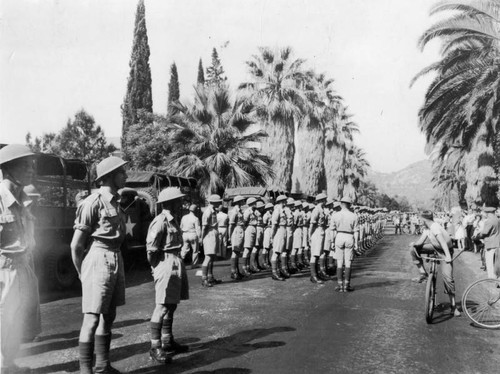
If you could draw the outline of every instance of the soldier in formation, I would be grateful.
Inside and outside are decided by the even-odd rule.
[[[220,196],[216,194],[209,196],[208,203],[209,203],[204,212],[202,218],[202,238],[205,258],[202,267],[202,285],[205,287],[212,287],[213,285],[221,283],[221,281],[215,278],[213,272],[213,265],[219,244],[219,236],[217,215],[217,211],[219,210],[222,200]]]

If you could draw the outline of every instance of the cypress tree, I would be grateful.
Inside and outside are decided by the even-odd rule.
[[[176,114],[177,110],[171,106],[172,104],[178,101],[180,97],[180,92],[178,76],[177,68],[175,62],[171,65],[170,74],[170,81],[168,87],[169,91],[168,93],[167,112],[170,114]]]
[[[144,110],[148,112],[152,112],[152,91],[151,87],[152,81],[149,63],[150,51],[148,41],[145,14],[145,9],[144,0],[139,0],[136,13],[134,32],[134,37],[130,62],[130,74],[128,79],[127,88],[122,109],[123,124],[122,131],[122,147],[124,144],[124,139],[129,127],[137,122],[137,114],[139,110]]]
[[[202,59],[200,57],[198,69],[197,84],[200,85],[204,85],[205,83],[205,79],[203,67],[202,63]]]
[[[212,64],[207,69],[207,78],[206,83],[213,86],[218,85],[225,81],[228,79],[224,76],[224,72],[225,73],[218,55],[216,48],[213,48],[212,57]]]

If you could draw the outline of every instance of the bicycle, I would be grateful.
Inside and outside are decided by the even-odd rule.
[[[445,260],[439,257],[437,252],[427,256],[423,255],[420,255],[421,259],[431,262],[426,285],[425,298],[425,317],[427,324],[431,324],[433,319],[433,315],[436,305],[436,292],[437,270],[437,266],[440,262]],[[457,255],[452,258],[452,263],[462,252],[461,250]]]
[[[462,308],[466,315],[474,324],[487,329],[493,329],[500,328],[500,280],[487,278],[476,281],[469,285],[462,297]]]

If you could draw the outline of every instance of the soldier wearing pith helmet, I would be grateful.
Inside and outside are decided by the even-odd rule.
[[[272,203],[267,203],[264,208],[265,212],[262,219],[263,220],[264,230],[263,246],[262,255],[262,259],[261,264],[263,264],[266,269],[270,268],[270,264],[269,253],[271,249],[272,245],[272,213],[274,206]]]
[[[283,281],[286,279],[281,276],[278,265],[279,259],[284,252],[286,257],[285,249],[286,245],[286,232],[287,218],[283,206],[287,199],[286,195],[279,195],[276,199],[271,221],[272,225],[272,229],[273,253],[271,258],[272,276],[272,280]],[[282,264],[282,270],[285,265],[287,264]]]
[[[148,260],[151,266],[155,287],[155,307],[150,321],[151,339],[150,357],[158,363],[165,363],[171,361],[167,353],[179,353],[188,351],[188,347],[177,343],[174,339],[172,330],[174,314],[180,301],[189,299],[189,288],[186,269],[179,255],[183,244],[182,231],[178,223],[182,210],[182,203],[184,195],[178,187],[168,187],[160,192],[157,202],[161,207],[161,213],[150,223],[146,243]]]
[[[28,208],[29,199],[22,188],[31,184],[35,174],[35,155],[27,146],[13,144],[6,146],[0,150],[0,166],[2,173],[2,180],[0,184],[0,343],[0,373],[16,372],[20,369],[15,365],[14,360],[19,350],[20,344],[23,338],[30,340],[41,332],[39,313],[38,281],[32,265],[32,253],[35,244],[34,235],[34,218]]]
[[[255,245],[252,251],[250,259],[250,271],[257,272],[266,268],[262,257],[264,230],[265,229],[263,221],[263,217],[265,206],[264,202],[259,200],[256,204],[255,209],[255,213],[257,220],[257,229],[256,240]]]
[[[257,229],[257,217],[255,213],[255,206],[258,199],[251,197],[246,200],[247,207],[243,214],[243,219],[245,226],[245,233],[243,259],[243,274],[247,276],[251,275],[250,266],[250,254],[253,250],[255,246],[256,241]]]
[[[240,273],[238,261],[242,253],[243,249],[245,233],[244,228],[243,214],[241,207],[245,200],[243,196],[237,195],[233,200],[233,208],[229,212],[228,216],[229,220],[229,236],[231,239],[232,250],[231,261],[231,278],[235,280],[240,280],[244,276]]]
[[[217,212],[220,208],[222,201],[221,196],[214,194],[207,199],[209,204],[204,211],[202,218],[202,236],[205,258],[202,267],[202,285],[205,287],[211,287],[216,284],[221,283],[221,281],[216,279],[213,274],[213,264],[217,251],[219,243],[218,242],[219,237],[218,232]]]
[[[127,177],[125,166],[127,162],[117,157],[108,157],[97,164],[96,169],[97,176],[96,182],[100,184],[100,189],[86,198],[78,207],[74,227],[75,231],[71,244],[72,258],[82,284],[82,311],[84,315],[79,340],[80,362],[80,372],[84,374],[92,374],[92,360],[95,346],[96,361],[95,373],[119,373],[110,365],[109,356],[111,337],[111,328],[116,316],[116,308],[125,304],[125,280],[123,260],[121,250],[126,234],[125,215],[119,203],[119,197],[118,190],[124,187]]]
[[[311,275],[310,280],[314,283],[322,284],[324,283],[318,276],[318,261],[323,249],[325,237],[325,227],[326,219],[324,209],[324,207],[327,197],[324,193],[320,193],[315,197],[316,205],[311,215],[309,231],[309,235],[311,239],[311,258],[310,263]]]
[[[335,213],[332,217],[332,228],[334,232],[335,240],[335,248],[337,264],[337,278],[338,284],[336,290],[340,292],[347,292],[354,291],[350,284],[351,274],[351,265],[353,258],[354,252],[358,247],[358,238],[357,233],[358,229],[358,220],[356,214],[350,210],[352,202],[348,197],[343,197],[340,202],[342,207],[340,211]],[[344,264],[345,266],[345,273],[344,270]]]

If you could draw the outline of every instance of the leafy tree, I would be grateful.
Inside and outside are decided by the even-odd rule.
[[[142,170],[163,171],[172,148],[170,142],[170,131],[167,123],[167,118],[144,111],[139,111],[138,116],[138,123],[132,126],[126,136],[125,143],[129,153],[130,159],[130,166],[135,169]]]
[[[217,52],[216,48],[213,48],[212,55],[212,61],[210,66],[206,70],[207,73],[206,78],[206,84],[211,86],[223,84],[227,79],[224,74],[225,74],[224,70]],[[200,78],[200,75],[197,76]]]
[[[180,92],[178,75],[177,68],[175,62],[171,65],[170,74],[170,81],[168,87],[169,88],[168,97],[167,112],[170,114],[175,114],[176,112],[175,106],[171,105],[179,101],[180,96]]]
[[[137,7],[135,20],[134,37],[130,62],[130,72],[128,80],[126,93],[122,107],[123,124],[122,131],[122,143],[130,126],[137,122],[137,111],[142,109],[152,113],[152,91],[151,86],[152,82],[149,62],[150,52],[147,33],[144,0],[139,0]],[[123,143],[124,152],[126,149]]]
[[[202,59],[200,58],[198,67],[197,84],[198,85],[204,85],[205,83],[205,79],[203,67],[202,63]]]
[[[173,148],[164,166],[167,172],[180,176],[196,178],[201,186],[201,192],[206,195],[213,193],[223,193],[224,188],[229,187],[264,185],[266,180],[272,177],[271,161],[254,146],[255,142],[259,142],[266,134],[262,131],[250,131],[250,126],[254,123],[252,106],[239,100],[233,103],[230,99],[227,86],[223,85],[208,87],[196,86],[195,91],[195,99],[193,104],[184,105],[178,104],[179,114],[172,118],[172,135],[170,139]]]
[[[343,167],[344,171],[344,187],[342,196],[346,196],[355,201],[356,201],[361,181],[365,177],[369,164],[366,158],[365,152],[360,148],[351,143],[346,153],[345,162]]]
[[[94,118],[82,109],[75,114],[74,120],[68,119],[66,126],[57,134],[51,133],[43,134],[41,138],[35,138],[32,143],[29,133],[26,138],[28,145],[33,149],[39,151],[57,154],[65,158],[76,158],[86,161],[88,165],[92,164],[108,156],[117,148],[107,143],[104,132],[101,127],[95,124]]]
[[[247,63],[251,77],[251,81],[240,85],[240,89],[250,102],[256,105],[260,120],[268,136],[261,141],[262,152],[273,160],[274,178],[270,180],[269,184],[282,190],[290,191],[292,186],[292,176],[295,153],[294,137],[295,133],[295,119],[301,116],[306,104],[306,97],[302,89],[297,83],[305,79],[302,67],[304,61],[300,59],[292,59],[292,51],[289,47],[278,50],[261,47],[258,55],[254,55]]]

